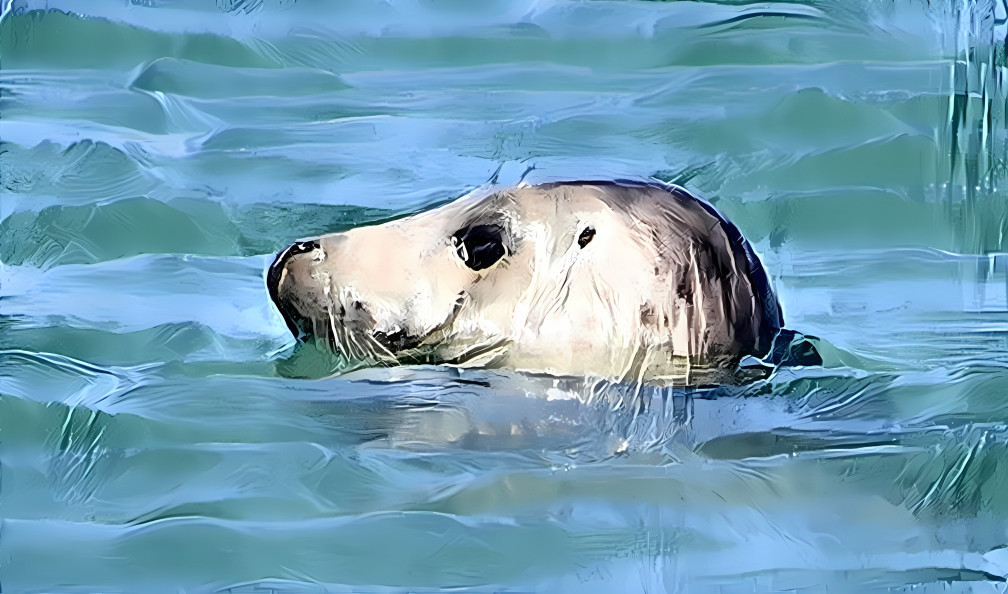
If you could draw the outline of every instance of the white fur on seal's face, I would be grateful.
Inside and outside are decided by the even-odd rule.
[[[689,195],[676,196],[659,187],[610,183],[563,183],[507,189],[477,198],[470,198],[409,218],[317,238],[317,248],[278,259],[273,294],[282,313],[300,321],[301,330],[322,339],[350,359],[376,364],[419,362],[496,366],[566,375],[590,375],[665,383],[723,381],[743,355],[766,352],[767,332],[776,328],[774,320],[767,319],[745,258],[733,247],[718,217]],[[481,226],[499,227],[505,255],[481,271],[467,267],[459,230]]]

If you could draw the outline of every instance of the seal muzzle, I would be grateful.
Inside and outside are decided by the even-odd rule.
[[[320,245],[316,240],[301,242],[296,242],[278,254],[269,268],[266,278],[266,284],[271,299],[283,317],[286,324],[294,336],[300,340],[308,334],[308,330],[311,326],[311,322],[289,303],[281,298],[280,291],[286,276],[286,267],[290,259],[295,256],[311,252],[320,249]]]

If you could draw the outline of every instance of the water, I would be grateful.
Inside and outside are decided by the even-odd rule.
[[[777,2],[352,2],[157,0],[75,2],[6,0],[0,24],[0,263],[0,587],[5,591],[347,591],[469,589],[478,591],[681,592],[1002,592],[1008,571],[1008,244],[1005,18],[1003,1],[876,0]],[[263,287],[270,255],[295,239],[393,217],[457,197],[490,181],[513,183],[525,180],[649,176],[685,183],[718,205],[754,243],[780,293],[788,326],[822,338],[823,368],[782,370],[763,382],[711,391],[660,392],[495,371],[418,368],[327,377],[324,361],[295,347]]]

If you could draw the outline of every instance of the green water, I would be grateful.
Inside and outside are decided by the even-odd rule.
[[[0,28],[0,585],[3,592],[272,591],[410,591],[743,592],[1002,591],[1008,572],[1008,129],[1005,4],[997,1],[617,2],[309,2],[290,0],[90,2],[4,0]],[[751,239],[779,293],[788,327],[823,338],[824,368],[783,370],[753,385],[689,394],[609,387],[592,392],[577,382],[503,372],[419,368],[328,377],[325,359],[295,346],[265,293],[264,272],[274,253],[301,237],[382,221],[453,199],[492,181],[509,184],[525,181],[653,177],[686,185],[715,204]]]

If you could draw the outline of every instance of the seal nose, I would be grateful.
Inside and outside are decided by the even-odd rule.
[[[296,242],[278,254],[268,271],[266,281],[267,287],[270,297],[282,315],[288,327],[295,336],[299,336],[302,330],[294,319],[296,312],[287,307],[280,299],[280,289],[285,277],[286,267],[292,257],[320,249],[319,243],[313,240],[302,242]]]

